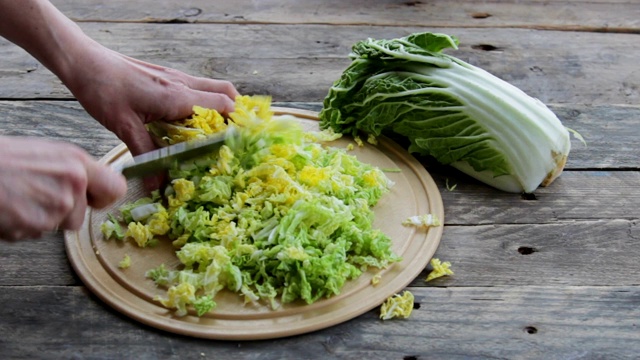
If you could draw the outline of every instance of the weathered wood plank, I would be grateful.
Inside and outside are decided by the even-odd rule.
[[[2,358],[201,359],[205,358],[278,359],[383,359],[468,358],[569,359],[636,358],[640,352],[640,265],[637,261],[639,178],[640,73],[636,64],[640,54],[640,7],[636,0],[583,0],[481,1],[329,0],[324,2],[275,0],[234,2],[147,0],[135,2],[53,0],[65,13],[75,19],[89,35],[109,47],[138,58],[183,70],[190,74],[232,80],[244,94],[271,94],[275,101],[312,101],[301,105],[318,110],[328,88],[347,65],[351,44],[367,37],[392,38],[418,31],[440,31],[458,36],[462,42],[459,51],[450,53],[490,71],[550,105],[568,127],[578,130],[588,141],[588,148],[575,141],[565,173],[555,183],[527,197],[495,191],[451,169],[422,158],[443,194],[446,225],[436,257],[451,262],[456,275],[424,283],[428,268],[409,287],[416,297],[416,309],[410,319],[381,322],[376,310],[329,329],[276,341],[224,342],[183,337],[149,328],[121,315],[90,294],[75,275],[66,257],[62,234],[49,234],[42,239],[11,244],[0,241],[0,353]],[[0,113],[0,135],[44,136],[74,142],[99,158],[120,141],[90,118],[53,75],[18,48],[0,39]]]
[[[575,139],[572,140],[572,147],[566,169],[596,169],[613,170],[618,169],[627,170],[638,169],[640,165],[637,155],[640,151],[640,145],[637,140],[640,136],[640,129],[635,125],[640,117],[640,106],[623,106],[551,105],[551,109],[556,112],[565,125],[580,132],[586,140],[587,146]],[[101,157],[119,143],[116,137],[97,123],[74,101],[0,101],[0,111],[3,115],[3,121],[0,125],[0,135],[46,136],[71,141],[86,148],[93,156]],[[459,173],[437,167],[426,159],[422,159],[434,175],[440,172],[451,181],[451,185],[460,182],[459,192],[467,180]],[[322,106],[317,103],[295,103],[275,102],[280,106],[302,107],[318,111]],[[569,187],[560,187],[552,185],[547,189],[539,189],[539,193],[552,192],[556,189],[567,191]],[[606,188],[606,183],[596,182],[594,186]],[[597,188],[592,188],[593,195],[598,197]],[[635,176],[631,174],[617,176]],[[628,194],[618,193],[624,197]],[[485,196],[493,196],[492,192]],[[622,182],[616,184],[625,186]]]
[[[71,0],[54,0],[55,4],[66,14],[76,21],[178,22],[219,23],[265,23],[300,24],[369,25],[386,26],[409,25],[428,27],[511,27],[607,31],[621,31],[630,32],[640,30],[640,9],[636,2],[627,0],[609,1],[528,1],[524,3],[509,1],[456,1],[455,6],[449,1],[364,0],[350,1],[331,0],[320,3],[312,0],[295,1],[283,0],[260,2],[244,0],[229,2],[213,2],[205,0],[196,0],[185,3],[173,1],[131,1],[117,0],[107,3],[97,0],[79,2]]]
[[[430,172],[438,185],[445,205],[446,223],[452,225],[487,224],[543,224],[561,221],[594,221],[600,219],[621,219],[634,220],[640,218],[638,207],[640,200],[640,193],[637,189],[640,182],[640,172],[632,171],[611,172],[607,171],[566,171],[551,186],[538,188],[533,195],[521,195],[502,192],[491,188],[453,169],[440,167]],[[447,190],[447,183],[451,187],[455,186],[454,190]],[[613,204],[605,208],[601,204]]]
[[[30,286],[58,286],[77,285],[81,283],[75,274],[69,262],[65,251],[63,235],[60,231],[59,233],[45,234],[41,239],[33,240],[28,240],[12,243],[0,241],[0,261],[2,265],[2,272],[0,272],[0,287],[5,286],[19,286],[23,285]]]
[[[3,357],[14,359],[50,358],[153,359],[195,359],[218,358],[251,359],[353,359],[365,357],[369,359],[476,358],[532,359],[603,358],[634,358],[640,351],[638,328],[640,287],[572,287],[559,289],[551,286],[529,287],[411,288],[418,304],[409,319],[381,321],[375,309],[346,323],[312,333],[271,341],[226,342],[183,337],[147,327],[116,313],[90,295],[81,287],[27,287],[3,287],[0,296],[0,329],[3,335],[0,340]]]
[[[450,261],[455,275],[441,278],[425,283],[425,279],[429,269],[415,279],[411,286],[495,286],[520,285],[561,285],[565,286],[580,285],[640,285],[640,265],[635,257],[630,255],[636,250],[640,232],[637,218],[633,220],[591,221],[564,221],[553,224],[538,225],[530,224],[522,225],[446,226],[439,248],[434,256],[443,261]]]
[[[82,147],[95,157],[99,158],[121,143],[118,138],[86,113],[82,107],[75,101],[0,101],[0,113],[2,113],[2,122],[0,122],[0,135],[15,136],[28,136],[45,137],[58,140],[72,142]]]
[[[446,280],[451,286],[465,286],[477,284],[504,285],[515,281],[539,285],[548,282],[577,285],[608,284],[636,284],[640,281],[629,274],[639,268],[628,256],[637,235],[636,222],[640,216],[636,205],[640,198],[639,171],[566,171],[552,186],[535,191],[535,198],[495,191],[450,169],[439,167],[428,167],[442,192],[447,226],[437,256],[453,262],[458,271],[456,277]],[[119,143],[115,136],[91,119],[76,102],[56,101],[1,101],[0,108],[5,121],[0,124],[0,135],[17,135],[44,136],[71,141],[83,147],[96,157],[101,157]],[[0,273],[0,285],[59,285],[78,284],[66,260],[60,234],[42,240],[12,244],[0,243],[0,259],[5,270]],[[622,148],[634,146],[637,127],[628,126],[628,131],[618,123],[638,118],[639,109],[626,106],[619,107],[563,106],[566,112],[575,112],[580,123],[593,134],[603,133],[602,143],[591,145],[586,149],[576,146],[576,152],[589,150],[596,158],[598,153],[607,154],[608,148],[616,144]],[[536,249],[526,257],[517,252],[520,247]],[[593,261],[598,266],[609,270],[596,273],[591,266]],[[34,266],[33,258],[47,258],[47,262]],[[602,122],[606,114],[621,113],[611,117],[612,123]],[[457,187],[451,192],[446,189],[447,182]],[[307,108],[318,109],[319,104],[306,104]],[[423,286],[422,277],[413,284]],[[618,130],[606,133],[617,126]]]
[[[230,80],[244,93],[272,95],[276,101],[322,101],[333,81],[337,79],[349,63],[348,54],[353,43],[366,38],[393,38],[426,29],[415,27],[369,27],[306,25],[273,25],[269,26],[220,24],[146,24],[82,23],[82,27],[91,36],[108,47],[140,59],[176,68],[191,74]],[[635,63],[640,56],[637,35],[629,34],[585,33],[506,29],[430,28],[458,36],[461,40],[460,50],[451,53],[510,82],[546,103],[637,104],[640,99],[640,74]],[[71,98],[70,94],[57,79],[20,49],[2,40],[0,44],[3,60],[0,66],[0,98]]]
[[[412,286],[444,286],[453,287],[476,286],[539,285],[555,284],[568,286],[601,285],[640,285],[640,264],[635,257],[629,255],[635,251],[640,234],[638,219],[628,220],[565,221],[540,225],[526,224],[520,225],[498,224],[470,226],[454,225],[445,226],[443,236],[435,257],[450,262],[456,275],[424,283],[429,267],[413,281]],[[47,236],[40,240],[9,244],[0,241],[0,259],[4,269],[0,274],[0,286],[16,285],[73,285],[79,283],[68,263],[61,234]],[[40,262],[34,259],[47,259]]]

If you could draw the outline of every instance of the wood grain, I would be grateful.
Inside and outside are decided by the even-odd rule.
[[[167,66],[195,75],[230,80],[244,93],[272,95],[276,101],[322,101],[331,85],[348,65],[350,48],[355,42],[368,38],[393,38],[424,30],[416,27],[363,27],[316,25],[280,25],[180,24],[82,23],[85,32],[106,46],[130,56]],[[546,103],[611,104],[637,105],[640,100],[640,72],[636,64],[640,54],[640,46],[631,46],[639,41],[635,34],[583,33],[521,29],[484,28],[480,29],[456,28],[430,28],[429,31],[439,31],[458,36],[461,40],[460,50],[448,52],[480,67],[511,83]],[[54,98],[59,100],[72,98],[62,83],[22,50],[5,41],[0,41],[0,50],[3,54],[3,61],[0,65],[0,98],[12,99]]]
[[[439,186],[445,206],[446,223],[451,225],[490,224],[546,224],[567,221],[589,221],[611,219],[619,219],[634,220],[640,218],[640,212],[637,205],[640,200],[640,194],[636,189],[640,183],[640,174],[634,171],[566,171],[551,186],[538,188],[533,195],[524,196],[506,193],[496,190],[452,169],[438,167],[436,171],[431,168],[430,172]],[[612,202],[615,206],[602,207],[601,203]],[[449,187],[456,187],[452,190],[447,190],[447,183]]]
[[[640,266],[635,258],[627,255],[633,252],[640,237],[640,230],[637,219],[625,220],[562,221],[554,224],[536,225],[529,224],[523,225],[445,226],[441,243],[435,257],[443,261],[450,261],[455,275],[438,279],[425,283],[427,270],[413,282],[411,286],[494,286],[527,285],[585,286],[596,285],[627,285],[631,286],[640,284]]]
[[[74,272],[67,258],[64,246],[64,241],[62,233],[45,234],[41,239],[9,243],[0,240],[0,263],[2,267],[0,274],[0,291],[8,286],[64,286],[81,284]]]
[[[550,282],[558,284],[583,285],[609,283],[630,285],[640,283],[637,274],[639,265],[626,254],[632,250],[637,234],[636,224],[640,214],[636,206],[640,199],[640,175],[635,171],[613,168],[619,161],[611,161],[601,170],[584,171],[568,170],[549,187],[537,189],[533,198],[494,190],[452,169],[431,164],[427,167],[440,189],[445,207],[446,226],[441,245],[436,256],[454,263],[457,276],[427,284],[423,283],[426,271],[413,282],[414,286],[439,285],[452,286],[528,284],[541,285]],[[0,101],[0,110],[6,119],[0,126],[0,135],[24,135],[50,137],[72,142],[86,149],[98,159],[118,144],[119,140],[87,115],[77,103],[70,101]],[[0,285],[79,285],[68,263],[59,234],[41,240],[11,244],[0,243],[0,261],[5,269],[0,274]],[[566,118],[574,128],[589,129],[589,134],[602,134],[600,143],[595,141],[585,148],[578,143],[573,154],[580,159],[580,151],[589,151],[573,166],[594,167],[586,161],[599,155],[620,156],[631,164],[625,153],[607,151],[612,146],[636,148],[633,120],[640,112],[638,108],[627,106],[563,106],[553,108],[561,114],[575,114]],[[319,103],[276,103],[278,105],[319,110]],[[521,255],[519,248],[534,249],[532,254]],[[33,258],[47,258],[38,266],[33,265]],[[609,123],[601,120],[608,113]],[[601,206],[609,202],[616,206]],[[450,192],[447,185],[456,187]]]
[[[574,139],[567,169],[557,181],[527,197],[495,191],[451,169],[421,158],[439,186],[445,206],[446,227],[436,257],[453,263],[455,275],[424,283],[429,267],[409,287],[416,297],[416,307],[410,319],[380,322],[375,310],[345,323],[315,333],[272,341],[240,342],[205,341],[162,332],[136,322],[110,309],[84,288],[67,261],[61,234],[49,234],[39,240],[0,244],[0,353],[2,358],[202,359],[209,358],[267,359],[469,359],[632,359],[640,352],[639,324],[640,312],[640,268],[637,254],[640,189],[639,166],[640,72],[636,63],[640,55],[640,7],[636,0],[605,0],[460,1],[354,0],[344,1],[280,0],[258,1],[159,0],[151,1],[52,0],[64,13],[76,20],[87,34],[109,47],[136,58],[176,68],[190,74],[231,80],[245,94],[271,94],[274,100],[317,111],[331,84],[348,64],[348,54],[353,43],[364,38],[392,38],[419,31],[439,31],[460,37],[460,50],[449,52],[506,80],[548,104],[568,126],[581,132],[588,144],[587,148]],[[72,141],[99,159],[120,141],[90,118],[74,100],[61,82],[23,51],[0,38],[0,113],[0,135],[33,135]]]
[[[92,155],[97,158],[104,156],[110,150],[121,143],[117,137],[88,115],[84,109],[75,101],[0,101],[0,111],[3,115],[0,124],[0,135],[13,136],[26,136],[43,137],[71,142],[82,147]]]
[[[640,130],[634,125],[640,117],[640,106],[621,106],[605,105],[597,106],[574,104],[556,104],[550,106],[565,125],[579,132],[587,142],[586,146],[576,139],[572,138],[572,148],[566,168],[568,170],[616,170],[625,171],[639,168],[640,164],[637,155],[640,151],[640,144],[637,140],[640,136]],[[102,127],[86,113],[76,101],[0,101],[0,111],[3,115],[3,122],[0,126],[0,135],[46,136],[74,142],[88,150],[93,155],[100,158],[119,143],[114,135]],[[322,107],[320,103],[276,102],[277,106],[285,106],[303,108],[319,111]],[[453,184],[460,183],[460,190],[465,179],[463,175],[450,169],[444,169],[443,175]],[[426,159],[421,159],[432,170],[442,171],[437,166]],[[552,184],[548,189],[539,189],[539,192],[553,192],[555,188]],[[489,192],[486,197],[503,196]],[[617,151],[610,151],[613,146]],[[566,187],[562,191],[569,191]],[[626,174],[631,177],[636,175]],[[611,189],[610,193],[617,190]]]
[[[446,225],[435,257],[452,263],[455,276],[441,278],[428,283],[424,281],[429,271],[429,266],[412,282],[412,286],[445,286],[449,287],[531,285],[594,286],[602,284],[631,285],[640,284],[640,265],[635,258],[627,255],[634,251],[640,235],[638,220],[622,220],[562,221],[542,225],[520,224]],[[38,240],[12,244],[0,242],[0,260],[4,270],[0,274],[0,286],[63,286],[80,284],[68,263],[61,235],[57,234]],[[47,258],[35,266],[34,259]]]
[[[76,21],[143,22],[176,23],[223,23],[244,24],[248,23],[277,24],[317,24],[383,26],[411,25],[425,27],[506,27],[619,32],[635,32],[640,26],[640,11],[632,0],[598,1],[530,1],[524,2],[502,1],[458,1],[453,5],[447,0],[416,1],[398,0],[353,0],[347,1],[331,0],[320,3],[312,0],[292,1],[292,0],[215,2],[204,0],[193,0],[186,3],[171,1],[136,1],[133,7],[131,2],[120,0],[111,1],[109,6],[104,6],[102,1],[94,0],[80,2],[71,0],[53,0],[55,4],[66,14]]]
[[[365,357],[369,359],[412,359],[435,358],[457,359],[476,358],[561,359],[574,358],[589,359],[612,358],[634,358],[640,351],[640,343],[637,338],[640,294],[638,286],[578,287],[559,288],[554,286],[512,287],[412,288],[417,304],[410,319],[381,321],[374,310],[343,324],[309,334],[271,341],[231,342],[194,339],[158,331],[137,323],[114,312],[80,287],[8,287],[0,293],[0,330],[3,334],[0,343],[3,357],[14,359],[52,358],[151,359],[195,359],[222,358],[247,359],[355,359]]]

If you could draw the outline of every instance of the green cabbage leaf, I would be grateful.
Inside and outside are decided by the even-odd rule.
[[[321,127],[335,132],[357,136],[364,134],[376,136],[386,135],[408,141],[408,151],[422,155],[435,157],[441,164],[450,165],[479,180],[504,191],[531,193],[540,185],[548,185],[562,172],[570,149],[569,132],[551,110],[539,100],[531,97],[516,87],[477,67],[442,52],[446,48],[457,49],[458,39],[452,36],[427,32],[413,34],[399,39],[385,40],[366,39],[355,44],[350,55],[352,62],[330,89],[320,114]]]

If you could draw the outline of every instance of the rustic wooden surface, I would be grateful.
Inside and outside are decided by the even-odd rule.
[[[580,132],[589,144],[585,146],[575,139],[565,173],[549,187],[538,189],[532,197],[503,193],[489,188],[449,168],[424,161],[442,193],[446,216],[443,238],[435,257],[452,262],[455,276],[424,283],[428,268],[408,287],[416,295],[416,307],[410,319],[380,322],[375,310],[337,326],[309,334],[269,341],[243,342],[210,341],[178,336],[146,327],[112,310],[88,291],[74,273],[66,257],[62,233],[50,234],[43,239],[0,245],[0,358],[15,359],[49,358],[168,359],[240,358],[251,359],[461,359],[474,358],[583,359],[636,358],[640,352],[640,209],[640,144],[640,5],[637,0],[597,1],[566,0],[532,1],[287,1],[99,1],[55,0],[55,4],[98,41],[125,54],[202,76],[229,79],[246,94],[270,94],[279,104],[318,110],[329,86],[349,62],[346,56],[353,42],[367,37],[388,38],[426,30],[450,33],[461,38],[460,50],[450,53],[486,69],[549,104],[567,126]],[[0,39],[0,134],[51,137],[77,143],[99,159],[120,142],[91,119],[52,74],[14,45]],[[446,184],[457,186],[448,192]]]

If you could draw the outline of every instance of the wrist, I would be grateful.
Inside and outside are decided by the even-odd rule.
[[[54,59],[48,68],[57,76],[72,93],[76,94],[91,76],[85,76],[85,74],[91,75],[97,71],[97,67],[100,60],[103,47],[88,37],[84,36],[69,43],[69,46],[62,50],[59,56],[53,56]]]

